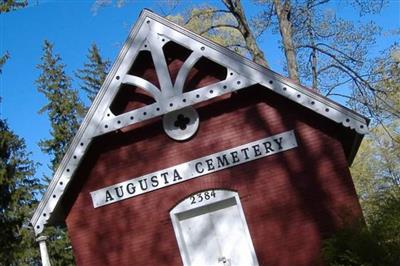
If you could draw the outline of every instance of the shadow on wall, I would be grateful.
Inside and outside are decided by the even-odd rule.
[[[260,265],[313,265],[322,264],[320,257],[321,240],[331,235],[341,224],[341,213],[348,212],[350,217],[359,217],[361,213],[340,141],[341,126],[330,121],[260,86],[256,85],[234,94],[229,98],[221,97],[206,105],[197,106],[201,118],[199,133],[189,141],[176,142],[168,138],[163,132],[161,120],[157,118],[125,132],[112,132],[94,140],[70,187],[69,197],[64,201],[69,231],[78,265],[177,265],[182,263],[168,211],[178,202],[196,191],[218,188],[238,191]],[[90,197],[90,192],[120,182],[242,144],[294,129],[299,147],[292,150],[277,154],[172,186],[141,195],[131,199],[94,209]],[[203,66],[191,74],[188,84],[195,88],[200,83],[220,81],[221,73],[211,77],[204,74],[208,70]],[[187,55],[182,58],[171,58],[167,60],[174,77]],[[148,81],[156,78],[154,67],[150,65],[146,75]],[[204,229],[204,235],[211,233]]]
[[[284,130],[295,129],[298,144],[298,148],[291,151],[277,154],[274,162],[284,173],[285,181],[290,185],[274,197],[265,196],[266,206],[262,211],[262,220],[266,223],[262,230],[268,230],[271,242],[281,242],[283,246],[277,251],[276,247],[267,253],[274,254],[275,262],[269,258],[265,263],[292,265],[307,265],[320,263],[321,241],[330,236],[345,223],[361,216],[361,211],[347,165],[346,159],[339,138],[344,137],[338,135],[343,130],[341,126],[291,102],[287,102],[282,96],[273,93],[257,86],[247,91],[241,96],[251,99],[259,99],[267,105],[257,104],[257,115],[250,111],[247,114],[247,120],[254,127],[262,128],[269,136]],[[276,184],[271,184],[271,194],[276,188]],[[256,246],[266,245],[261,240]],[[269,221],[274,225],[269,229]],[[317,261],[309,261],[313,257]],[[280,220],[274,224],[273,220]],[[292,254],[303,254],[297,256]]]

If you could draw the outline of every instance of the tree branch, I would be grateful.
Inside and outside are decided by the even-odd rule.
[[[222,0],[225,5],[235,18],[238,23],[238,29],[241,34],[242,35],[254,62],[255,62],[266,67],[268,67],[267,61],[265,60],[264,55],[262,51],[258,46],[256,41],[248,24],[241,4],[240,0]]]
[[[283,0],[273,0],[278,21],[279,28],[284,50],[287,63],[287,68],[289,75],[289,77],[297,83],[300,83],[298,71],[298,67],[296,55],[296,48],[293,39],[293,35],[292,22],[290,17],[293,10],[289,0],[281,1]]]
[[[331,0],[321,0],[320,2],[316,2],[312,4],[311,5],[312,1],[308,1],[307,5],[308,9],[311,9],[319,5],[321,5],[329,2]]]
[[[313,46],[311,45],[301,45],[301,47],[307,48],[314,49],[320,52],[321,53],[326,55],[333,59],[333,60],[339,64],[340,65],[331,65],[341,70],[345,73],[349,75],[351,77],[353,77],[353,80],[356,81],[356,79],[360,81],[370,90],[374,92],[380,91],[379,90],[371,86],[369,82],[367,81],[359,74],[350,67],[348,66],[339,59],[338,59],[336,55],[318,47],[318,45]],[[384,93],[383,91],[380,92]]]
[[[339,50],[338,49],[331,46],[327,44],[323,43],[317,43],[316,46],[320,45],[321,46],[325,46],[341,54],[347,58],[354,62],[361,63],[362,63],[361,61],[354,58]]]
[[[240,32],[239,28],[236,26],[228,24],[219,24],[217,25],[213,25],[211,26],[199,33],[199,35],[202,35],[206,33],[211,30],[221,28],[223,27],[228,28],[232,28],[238,30]]]
[[[348,95],[337,93],[329,93],[325,95],[326,97],[331,96],[336,96],[344,98],[351,100],[356,100],[355,98]]]
[[[200,12],[191,16],[190,17],[185,23],[185,25],[189,24],[193,18],[199,17],[206,14],[210,13],[214,14],[219,13],[225,13],[230,14],[230,11],[226,10],[222,10],[222,9],[220,10],[203,10]]]
[[[263,11],[260,19],[264,22],[262,30],[261,29],[258,33],[257,31],[255,38],[257,39],[261,36],[271,23],[273,15],[274,15],[274,7],[271,3],[269,10],[264,12]],[[255,24],[254,20],[253,19],[252,23]]]

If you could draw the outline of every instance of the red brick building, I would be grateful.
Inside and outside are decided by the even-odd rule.
[[[328,99],[191,32],[145,10],[138,19],[96,99],[81,126],[31,221],[38,236],[47,224],[66,223],[77,265],[321,265],[321,244],[323,239],[331,235],[345,220],[360,216],[361,212],[348,167],[352,162],[368,123],[365,118]],[[44,238],[40,238],[41,248],[45,254]]]

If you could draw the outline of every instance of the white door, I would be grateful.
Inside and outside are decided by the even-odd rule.
[[[254,250],[252,244],[249,240],[247,226],[241,215],[241,206],[237,204],[235,197],[226,199],[182,212],[177,214],[180,232],[183,242],[181,244],[186,254],[186,264],[193,266],[219,266],[223,265],[228,266],[247,266],[258,265],[254,255]]]

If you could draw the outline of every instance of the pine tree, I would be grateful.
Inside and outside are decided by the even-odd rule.
[[[88,51],[87,59],[88,61],[84,64],[83,68],[78,70],[75,75],[82,81],[81,89],[85,91],[90,101],[92,102],[100,89],[106,77],[109,70],[110,64],[110,60],[101,58],[100,52],[95,43],[93,43]]]
[[[40,113],[47,112],[51,125],[51,138],[46,140],[41,140],[39,144],[43,152],[48,153],[51,157],[51,168],[54,172],[58,166],[79,126],[81,114],[83,113],[83,107],[78,98],[77,91],[71,89],[71,83],[70,79],[65,72],[65,66],[62,62],[60,55],[53,53],[53,45],[48,41],[44,41],[42,61],[37,67],[42,71],[36,82],[37,86],[39,92],[44,94],[48,101],[46,105],[40,109]],[[71,245],[64,228],[58,227],[48,227],[44,233],[49,237],[48,245],[49,249],[49,254],[52,265],[73,265],[74,261],[70,249]]]
[[[38,265],[40,260],[39,251],[34,239],[33,231],[28,227],[30,218],[37,203],[37,196],[40,191],[41,187],[38,179],[34,177],[35,171],[35,165],[28,157],[24,140],[15,135],[8,127],[6,121],[0,119],[0,229],[0,265]]]
[[[42,71],[36,82],[38,91],[43,94],[48,99],[48,103],[38,111],[41,113],[47,112],[51,125],[51,138],[46,140],[41,140],[39,144],[43,152],[48,153],[51,157],[51,169],[55,171],[66,151],[70,142],[78,129],[80,121],[80,116],[83,111],[83,107],[78,97],[77,91],[71,89],[71,81],[65,72],[65,66],[62,62],[60,55],[53,53],[53,45],[48,41],[44,42],[42,61],[37,67]]]

